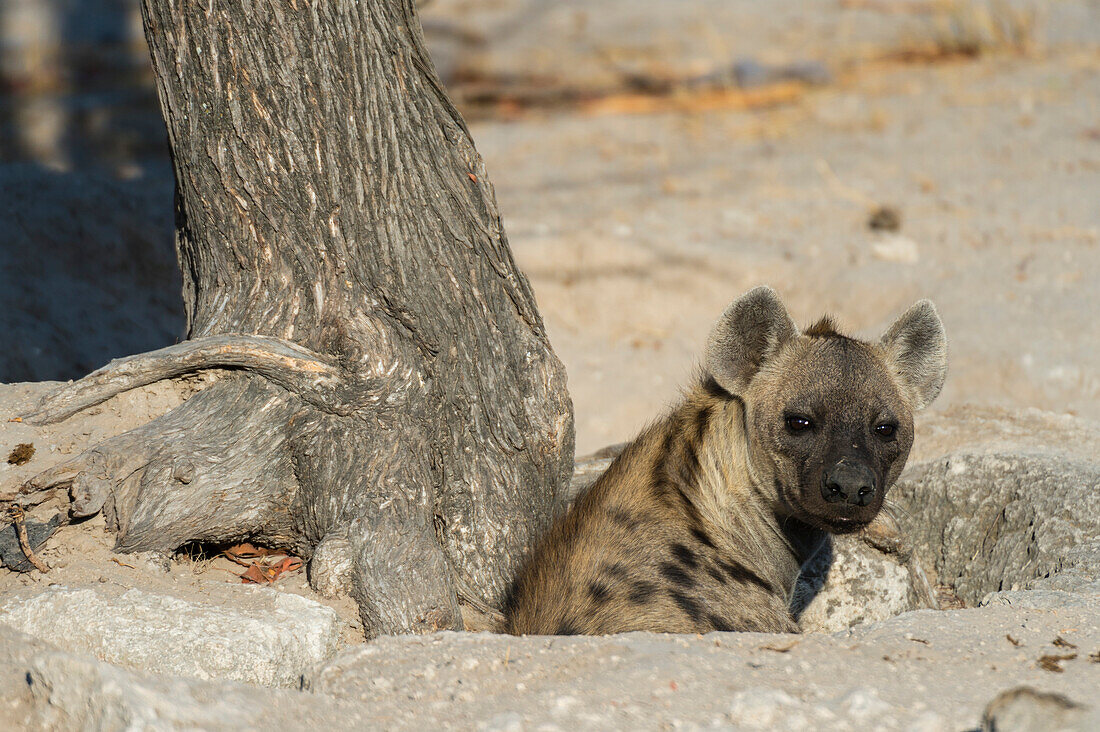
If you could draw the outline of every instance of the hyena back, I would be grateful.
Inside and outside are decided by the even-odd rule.
[[[717,322],[708,342],[703,374],[674,411],[638,436],[601,476],[547,532],[519,572],[505,605],[506,631],[518,634],[603,634],[639,630],[662,632],[754,631],[798,632],[788,605],[801,566],[819,549],[827,533],[847,533],[863,528],[874,518],[907,459],[913,436],[913,412],[929,404],[939,392],[946,373],[946,342],[942,324],[931,302],[920,301],[894,323],[876,344],[841,336],[827,318],[800,334],[773,290],[761,286],[733,302]]]

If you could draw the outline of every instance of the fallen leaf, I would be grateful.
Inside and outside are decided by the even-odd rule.
[[[283,574],[292,572],[298,570],[303,566],[303,562],[300,558],[288,556],[271,568],[275,573],[275,578]]]
[[[267,575],[262,567],[258,565],[252,565],[247,568],[245,572],[239,575],[243,583],[270,584],[273,580]]]
[[[253,546],[249,543],[244,543],[227,548],[222,552],[225,557],[242,566],[250,566],[257,560],[265,557],[278,556],[286,556],[286,551]]]
[[[259,560],[247,565],[240,563],[248,568],[242,574],[238,575],[244,583],[269,584],[274,582],[283,575],[300,569],[303,565],[303,560],[297,557],[286,556],[275,564],[268,565]]]
[[[249,543],[243,543],[226,549],[224,553],[233,555],[242,558],[252,558],[277,554],[285,554],[285,552],[280,550],[257,547]]]
[[[1071,660],[1077,657],[1076,653],[1068,654],[1047,654],[1042,656],[1038,659],[1037,664],[1041,669],[1052,672],[1061,673],[1065,671],[1060,664],[1061,661]]]
[[[800,643],[797,639],[785,645],[770,644],[759,647],[760,650],[767,650],[779,653],[787,653]]]

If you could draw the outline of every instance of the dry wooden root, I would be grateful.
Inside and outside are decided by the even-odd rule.
[[[352,594],[358,600],[368,635],[463,627],[458,600],[492,615],[492,607],[474,587],[481,585],[444,549],[446,521],[433,511],[429,489],[438,482],[430,463],[434,454],[418,431],[405,434],[403,444],[391,440],[402,412],[401,389],[392,388],[386,403],[369,412],[370,399],[361,399],[359,410],[345,416],[342,409],[319,409],[336,403],[318,385],[336,395],[334,371],[320,361],[310,362],[312,399],[288,391],[285,364],[274,364],[268,349],[266,361],[235,359],[241,373],[230,373],[172,411],[140,427],[110,439],[31,478],[15,498],[23,506],[35,505],[67,491],[69,519],[104,513],[109,527],[117,531],[117,551],[172,551],[189,541],[228,542],[252,540],[287,548],[309,561],[310,582]],[[51,396],[27,421],[55,421],[131,388],[198,368],[223,367],[238,349],[174,348],[115,363]],[[463,526],[452,514],[450,528]],[[266,378],[281,370],[280,380]],[[363,430],[366,418],[374,428]]]
[[[29,562],[42,573],[47,573],[49,568],[34,552],[30,545],[24,523],[24,512],[22,507],[13,504],[9,508],[9,515],[15,527],[20,547]]]
[[[23,415],[22,420],[32,424],[51,424],[62,421],[85,409],[124,392],[163,380],[206,369],[219,368],[237,368],[252,372],[301,396],[318,407],[337,414],[349,414],[363,405],[348,403],[342,389],[350,381],[365,382],[341,371],[333,361],[295,343],[274,337],[254,335],[219,335],[199,338],[154,351],[114,360],[80,380],[63,386],[44,400],[33,413]]]

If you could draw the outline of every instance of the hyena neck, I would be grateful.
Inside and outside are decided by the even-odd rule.
[[[681,479],[682,490],[708,531],[717,537],[720,550],[752,568],[789,594],[803,565],[820,547],[825,538],[823,532],[777,512],[773,487],[759,485],[752,475],[748,460],[748,445],[741,402],[714,394],[704,384],[689,394],[682,405],[671,416],[667,435],[671,437],[665,458],[673,469],[668,472]]]

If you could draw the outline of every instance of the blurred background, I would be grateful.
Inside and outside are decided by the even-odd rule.
[[[579,453],[628,438],[672,400],[692,373],[707,330],[729,300],[758,283],[774,285],[802,324],[829,310],[857,335],[874,336],[915,299],[931,296],[941,309],[951,341],[951,370],[939,411],[973,403],[993,408],[1033,408],[1100,417],[1100,1],[1078,0],[429,0],[420,13],[437,70],[468,121],[492,178],[515,255],[531,279],[556,350],[567,364],[576,409]],[[182,336],[183,320],[172,240],[172,175],[136,0],[1,0],[0,5],[0,319],[0,382],[77,378],[112,358],[168,345]]]

